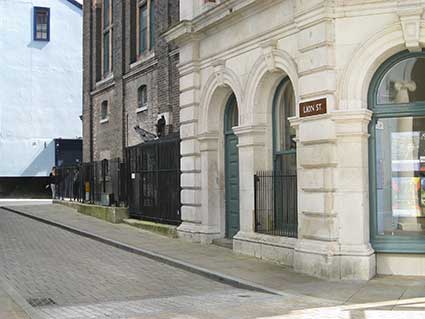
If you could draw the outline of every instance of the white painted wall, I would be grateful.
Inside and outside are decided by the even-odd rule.
[[[53,138],[74,138],[82,136],[82,127],[79,116],[82,112],[82,10],[65,0],[0,0],[0,163],[0,176],[43,176],[48,174],[54,161]],[[33,10],[33,6],[50,7],[50,42],[33,41]]]

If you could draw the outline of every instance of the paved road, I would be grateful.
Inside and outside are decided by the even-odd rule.
[[[30,311],[34,318],[65,319],[103,319],[107,318],[158,319],[208,319],[217,318],[228,319],[232,318],[247,319],[259,318],[276,319],[314,319],[330,318],[353,319],[396,319],[404,318],[409,319],[424,318],[425,298],[413,298],[378,303],[365,301],[357,304],[337,305],[333,302],[321,301],[304,296],[291,295],[279,296],[238,289],[177,268],[166,265],[98,242],[66,231],[7,211],[0,208],[0,285],[5,283],[22,302],[26,300],[34,305]],[[13,319],[10,317],[2,317],[0,312],[0,319]],[[215,262],[219,264],[221,259],[216,258]]]
[[[244,304],[249,305],[253,298],[259,300],[279,297],[237,289],[192,273],[85,238],[53,226],[47,225],[0,209],[0,273],[14,289],[40,313],[47,318],[133,318],[133,316],[151,318],[157,315],[184,313],[196,310],[197,313],[210,312],[214,309],[222,311],[225,306],[231,311],[236,306]]]

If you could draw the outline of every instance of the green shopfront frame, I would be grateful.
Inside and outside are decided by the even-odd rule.
[[[425,122],[425,100],[422,92],[421,85],[415,85],[404,92],[400,88],[400,83],[409,85],[408,81],[390,81],[391,72],[395,73],[402,63],[420,58],[421,62],[425,61],[425,52],[412,52],[404,51],[388,59],[377,71],[373,78],[369,88],[368,101],[369,108],[374,112],[369,127],[370,138],[369,144],[370,208],[370,233],[372,245],[376,252],[397,253],[425,253],[425,229],[420,230],[422,224],[416,225],[419,231],[402,231],[403,227],[408,222],[392,222],[394,231],[386,231],[385,221],[383,217],[385,209],[383,202],[390,203],[387,207],[393,216],[399,211],[403,215],[403,209],[399,209],[398,201],[403,202],[394,193],[394,187],[398,190],[403,188],[396,183],[410,177],[401,177],[405,168],[401,168],[403,164],[394,164],[394,162],[404,162],[393,160],[399,155],[392,149],[397,148],[397,137],[409,134],[422,138],[423,126]],[[425,182],[425,174],[422,170],[422,165],[420,158],[422,144],[418,142],[419,147],[418,164],[409,164],[413,167],[420,164],[420,169],[413,168],[411,173],[412,179],[418,181],[422,186],[422,176]],[[386,101],[387,97],[383,98],[382,89],[384,83],[388,83],[401,93],[396,96],[393,101]],[[397,122],[408,123],[420,122],[419,129],[415,128],[419,125],[413,125],[410,131],[400,128],[407,125]],[[402,217],[392,217],[393,220],[414,219],[422,221],[422,217],[405,217],[398,215]],[[407,95],[414,91],[422,97],[418,99],[409,99]],[[422,189],[420,188],[417,194],[422,212],[425,208],[421,203]],[[387,196],[385,197],[385,186],[382,186],[385,173],[387,177]],[[391,172],[381,172],[384,165],[390,168]],[[421,73],[420,82],[425,82],[425,73]],[[385,153],[389,154],[387,158],[380,157]],[[409,101],[403,101],[403,92],[404,98]],[[388,130],[384,134],[382,130]],[[388,127],[392,125],[392,130]],[[387,150],[389,145],[391,149]]]

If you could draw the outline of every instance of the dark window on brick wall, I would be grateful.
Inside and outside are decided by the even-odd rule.
[[[149,25],[150,31],[149,29],[150,39],[150,43],[149,48],[152,49],[154,48],[155,44],[155,1],[151,0],[150,2],[149,17]]]
[[[102,5],[102,58],[103,64],[102,62],[103,67],[102,72],[103,77],[107,76],[108,74],[112,72],[112,41],[113,21],[112,0],[103,0]]]
[[[147,3],[143,3],[139,8],[139,54],[143,54],[146,50],[147,49],[148,35],[148,26],[147,7]]]
[[[131,33],[132,33],[131,38],[134,42],[135,37],[137,50],[135,60],[144,54],[149,50],[153,50],[155,43],[155,12],[156,8],[154,0],[134,0],[131,3],[131,10],[136,6],[136,17],[133,17],[134,13],[131,13],[131,19],[136,21],[135,25],[132,24]],[[133,57],[132,60],[133,63]]]
[[[34,7],[34,40],[39,41],[50,41],[50,10],[49,8],[39,7]]]
[[[101,120],[105,120],[108,119],[108,101],[103,101],[101,105]]]
[[[102,13],[101,8],[97,7],[96,7],[94,12],[96,24],[95,27],[95,39],[96,55],[95,59],[96,67],[95,71],[96,73],[96,81],[100,81],[102,77],[102,47],[101,49],[102,43],[102,21],[101,23]]]
[[[142,85],[138,90],[138,108],[141,109],[147,109],[148,103],[147,89],[146,85]]]
[[[137,1],[139,0],[131,0],[130,3],[130,63],[136,62],[137,58]]]

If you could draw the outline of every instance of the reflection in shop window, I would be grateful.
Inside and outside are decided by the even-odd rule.
[[[376,156],[377,178],[377,207],[378,235],[400,235],[417,236],[425,234],[425,117],[381,118],[375,128],[376,134]]]
[[[416,236],[425,234],[425,117],[403,117],[401,118],[392,118],[380,119],[375,127],[376,135],[377,200],[378,220],[378,235],[403,235]]]
[[[379,86],[378,93],[378,104],[405,104],[425,101],[425,57],[419,57],[417,58],[409,58],[398,63],[385,74]]]

